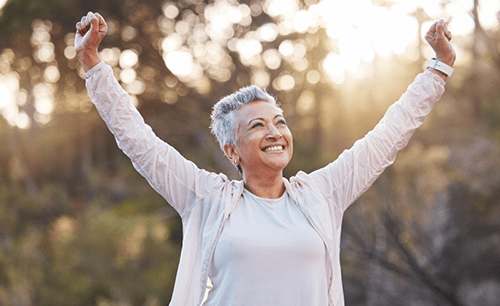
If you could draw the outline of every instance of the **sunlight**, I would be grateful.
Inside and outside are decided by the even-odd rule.
[[[293,26],[295,31],[299,33],[305,33],[308,31],[309,27],[313,25],[314,23],[314,17],[310,12],[303,10],[299,10],[295,15],[293,21]]]
[[[54,103],[52,99],[46,97],[40,98],[39,98],[35,100],[35,110],[41,114],[47,115],[51,114],[54,108]]]
[[[371,63],[377,57],[388,57],[394,54],[404,55],[408,46],[417,41],[418,26],[413,17],[401,14],[401,11],[392,11],[387,8],[375,6],[368,0],[344,1],[326,0],[311,8],[313,12],[322,18],[327,34],[338,47],[337,50],[332,50],[323,63],[323,67],[334,83],[342,83],[345,79],[345,73],[358,77],[362,77],[363,63]]]
[[[6,117],[13,117],[8,114],[13,114],[12,110],[13,106],[17,107],[16,100],[16,96],[19,91],[19,76],[16,72],[11,72],[4,75],[0,75],[0,97],[2,97],[0,100],[0,112],[4,111],[3,112],[3,116],[11,122],[13,122]]]
[[[242,61],[246,62],[251,63],[253,62],[252,58],[261,54],[263,49],[261,44],[258,40],[254,39],[239,39],[236,45],[236,48],[242,59]]]
[[[233,25],[238,24],[244,26],[248,26],[252,20],[250,15],[251,9],[245,4],[241,4],[237,6],[225,1],[216,1],[216,2],[207,6],[204,13],[205,17],[208,22],[205,30],[212,40],[219,42],[224,45],[228,40],[234,36],[234,32]]]
[[[274,41],[277,37],[279,33],[279,30],[277,25],[273,23],[269,23],[262,25],[257,31],[257,35],[258,35],[261,41],[265,41],[270,42]]]
[[[119,63],[120,67],[124,69],[131,68],[137,65],[138,63],[138,55],[136,51],[129,49],[122,51],[120,56],[119,59]]]
[[[4,109],[5,108],[10,104],[13,99],[12,93],[11,92],[7,86],[0,82],[0,97],[2,97],[0,100],[0,110]]]
[[[345,66],[340,56],[332,52],[330,52],[326,57],[323,62],[322,66],[325,71],[332,81],[336,84],[342,84],[345,80]]]
[[[52,83],[56,83],[59,79],[60,77],[60,73],[57,67],[58,66],[51,65],[53,66],[48,66],[44,71],[43,75],[45,80]]]
[[[325,0],[309,7],[308,14],[298,11],[295,16],[301,16],[301,22],[294,26],[296,32],[302,33],[312,26],[309,20],[320,20],[320,25],[326,29],[326,33],[331,40],[332,49],[325,59],[322,65],[326,73],[334,82],[339,84],[345,81],[346,74],[358,78],[363,76],[364,65],[371,63],[376,57],[402,56],[413,61],[418,51],[412,51],[422,37],[418,37],[419,25],[414,16],[415,12],[420,9],[429,16],[429,22],[425,22],[421,32],[423,36],[432,22],[441,18],[447,23],[454,36],[470,35],[474,28],[474,22],[470,14],[473,5],[472,1],[466,0],[451,1],[442,6],[439,1],[429,0],[395,0],[390,7],[372,5],[371,1],[365,0],[341,1],[337,0]],[[500,9],[500,2],[496,0],[481,0],[478,12],[482,26],[486,29],[492,29],[499,26],[497,13]],[[267,10],[275,9],[278,16],[284,9],[275,7],[270,4]],[[285,0],[271,1],[273,5],[279,3],[283,4]],[[280,52],[285,56],[283,52],[287,53],[287,48],[280,47]]]
[[[298,8],[297,1],[293,0],[267,0],[264,5],[264,11],[271,16],[274,17],[282,16],[283,17],[294,16]]]
[[[496,0],[479,0],[480,5],[478,13],[479,15],[482,26],[488,29],[496,29],[499,25],[499,20],[500,16],[497,14],[500,10],[500,1]]]
[[[16,120],[16,126],[21,129],[26,129],[30,127],[31,125],[31,120],[29,116],[24,112],[20,112],[17,117]]]
[[[195,72],[199,74],[198,65],[202,65],[203,69],[213,80],[217,74],[213,67],[221,63],[220,51],[211,56],[205,45],[207,39],[220,47],[226,46],[232,51],[238,53],[244,66],[264,67],[272,70],[280,68],[283,61],[290,62],[298,71],[304,71],[311,65],[300,53],[298,40],[284,39],[277,50],[266,50],[265,43],[275,41],[279,35],[287,36],[293,33],[314,33],[320,27],[324,28],[329,40],[330,49],[321,66],[326,75],[335,83],[340,84],[349,78],[361,79],[369,76],[370,66],[377,59],[395,56],[412,61],[419,57],[419,33],[425,33],[431,21],[443,18],[455,36],[470,34],[473,29],[474,23],[470,16],[472,5],[470,0],[460,0],[443,3],[432,0],[393,0],[390,5],[375,5],[369,0],[342,1],[338,0],[324,0],[306,7],[299,7],[296,0],[266,0],[262,9],[275,20],[264,24],[255,31],[248,32],[244,38],[235,36],[236,25],[245,26],[255,13],[257,7],[223,1],[216,1],[208,5],[203,12],[207,23],[203,28],[191,29],[187,22],[180,20],[175,27],[175,32],[171,32],[160,43],[166,65],[176,75],[193,80]],[[484,27],[488,28],[499,25],[494,12],[500,9],[497,0],[481,0],[479,14]],[[180,10],[170,1],[163,6],[164,15],[168,18],[177,18]],[[182,50],[188,42],[186,37],[188,29],[200,34],[195,35],[196,45],[189,46],[194,56]],[[420,10],[429,17],[420,30],[415,14]],[[289,77],[285,77],[282,82],[285,89],[291,83]],[[232,77],[225,66],[224,74],[223,80]],[[311,74],[309,82],[317,82],[317,76]],[[426,57],[430,50],[424,50]]]
[[[193,60],[192,56],[190,52],[180,50],[182,51],[174,51],[164,54],[164,60],[167,67],[174,75],[179,76],[188,76],[193,70]]]

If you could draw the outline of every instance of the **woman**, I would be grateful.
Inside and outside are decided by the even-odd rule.
[[[386,167],[394,161],[397,151],[406,145],[414,131],[422,122],[444,91],[444,85],[455,59],[455,53],[449,42],[451,35],[441,20],[431,26],[425,38],[435,51],[437,60],[432,60],[429,68],[418,76],[399,101],[392,105],[376,127],[350,149],[343,152],[336,161],[309,174],[301,172],[288,180],[283,177],[283,170],[290,160],[293,152],[292,136],[281,110],[271,96],[254,86],[247,87],[219,101],[213,108],[211,128],[226,155],[240,171],[243,180],[230,182],[224,174],[216,174],[201,170],[156,136],[130,102],[127,94],[114,78],[111,68],[99,59],[98,47],[108,28],[102,16],[89,12],[76,26],[75,47],[81,64],[84,69],[89,96],[116,139],[119,146],[132,161],[133,165],[148,181],[178,212],[182,218],[184,235],[180,261],[174,291],[170,305],[188,306],[209,305],[308,305],[344,305],[339,254],[341,222],[345,209],[370,186]]]

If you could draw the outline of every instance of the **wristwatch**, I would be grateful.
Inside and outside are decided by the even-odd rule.
[[[448,76],[451,76],[454,70],[452,67],[440,61],[435,58],[431,58],[427,65],[427,68],[430,68],[429,67],[439,71],[442,72]]]

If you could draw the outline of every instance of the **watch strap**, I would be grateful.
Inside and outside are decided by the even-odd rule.
[[[442,72],[448,76],[451,76],[453,73],[454,69],[450,66],[440,61],[435,58],[431,58],[433,59],[430,59],[427,65],[427,68],[430,68],[429,67],[439,71]]]

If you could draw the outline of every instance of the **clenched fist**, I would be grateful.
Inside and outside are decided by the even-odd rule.
[[[76,25],[76,29],[75,42],[74,46],[80,62],[85,72],[89,70],[101,61],[98,55],[98,48],[100,43],[106,34],[107,30],[107,25],[103,17],[98,13],[89,12],[88,14],[82,17],[80,21]]]

